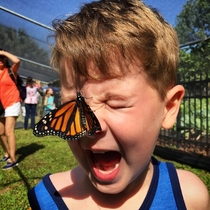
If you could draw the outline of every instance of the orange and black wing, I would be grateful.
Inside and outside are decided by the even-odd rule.
[[[93,112],[90,108],[85,102],[85,100],[83,104],[82,102],[83,110],[85,118],[86,125],[87,135],[90,136],[94,135],[97,130],[100,131],[101,131],[101,127],[99,122],[97,118]]]
[[[35,125],[33,133],[35,136],[40,137],[48,135],[56,135],[66,140],[76,140],[86,135],[94,135],[97,130],[101,130],[100,125],[96,117],[79,92],[78,91],[76,100],[70,101],[62,105],[58,108],[52,111],[45,116]]]

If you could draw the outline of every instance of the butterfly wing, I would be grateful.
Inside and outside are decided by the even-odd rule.
[[[94,135],[97,130],[100,131],[101,131],[101,127],[99,122],[93,111],[90,109],[89,105],[87,105],[85,101],[82,103],[84,115],[85,117],[85,121],[86,125],[87,135],[90,136]]]
[[[50,135],[56,135],[66,140],[74,140],[86,134],[86,131],[82,126],[80,122],[80,114],[79,109],[75,100],[66,103],[62,105],[58,108],[52,111],[46,115],[35,125],[33,133],[35,136],[40,137]]]
[[[77,99],[65,103],[58,108],[52,111],[46,115],[35,125],[33,133],[35,136],[40,137],[48,135],[56,135],[66,140],[76,140],[86,135],[90,136],[95,134],[96,130],[101,130],[99,122],[94,114],[90,108],[86,103],[82,96],[78,91],[77,95]]]

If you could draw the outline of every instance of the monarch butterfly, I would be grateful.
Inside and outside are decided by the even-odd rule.
[[[77,95],[76,99],[65,103],[56,109],[55,109],[43,117],[35,126],[33,132],[34,136],[40,137],[48,135],[56,135],[66,140],[76,140],[86,135],[90,136],[94,135],[97,130],[101,132],[101,127],[99,122],[94,113],[86,103],[84,98],[79,91]]]

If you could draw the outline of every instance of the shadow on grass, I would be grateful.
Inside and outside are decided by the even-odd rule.
[[[22,148],[17,149],[16,154],[19,155],[19,156],[17,161],[19,162],[23,161],[26,157],[32,154],[33,154],[39,150],[44,148],[45,147],[44,145],[40,145],[35,143],[32,143],[26,146],[20,147]]]
[[[44,145],[40,145],[35,143],[32,143],[26,146],[20,147],[22,148],[17,149],[16,154],[19,156],[17,162],[18,160],[18,164],[19,163],[25,159],[26,157],[35,153],[39,150],[44,148],[45,147]],[[24,175],[19,167],[14,167],[15,172],[16,171],[23,182],[27,190],[30,190],[31,188],[31,187],[28,181],[28,178]]]
[[[18,167],[12,167],[14,168],[12,170],[16,171],[20,178],[20,179],[5,183],[6,184],[2,184],[3,189],[4,188],[9,186],[10,185],[15,184],[13,183],[18,183],[19,181],[19,183],[23,182],[25,187],[27,190],[27,192],[33,187],[35,186],[33,184],[32,186],[30,185],[28,180],[29,180],[22,172],[20,168],[21,167],[16,166]],[[29,179],[40,179],[44,177],[42,176],[38,176],[40,177],[35,177]]]
[[[29,184],[28,179],[25,175],[24,175],[19,167],[14,167],[13,169],[16,171],[20,178],[23,182],[25,186],[25,187],[27,190],[28,191],[33,187]]]
[[[17,160],[19,164],[22,161],[28,156],[33,154],[39,150],[45,148],[43,147],[45,146],[34,143],[29,144],[31,145],[24,146],[18,149],[17,148],[16,154],[19,155],[18,160]],[[29,190],[33,187],[29,185],[28,179],[24,174],[21,169],[21,167],[14,167],[13,170],[15,170],[19,176],[20,178],[20,180],[17,180],[13,182],[8,182],[4,185],[3,185],[4,187],[18,181],[22,180],[27,190]],[[35,177],[39,179],[41,178],[39,177]]]

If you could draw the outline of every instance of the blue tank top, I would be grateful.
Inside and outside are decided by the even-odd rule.
[[[173,210],[186,210],[186,208],[182,194],[177,174],[175,167],[172,163],[166,163],[157,161],[155,158],[152,158],[152,162],[154,166],[154,171],[152,180],[148,191],[144,201],[139,209],[140,210],[164,210],[168,209]],[[60,194],[56,190],[51,181],[48,173],[40,182],[40,183],[29,191],[28,196],[30,205],[33,210],[68,210],[68,208],[61,198]]]

